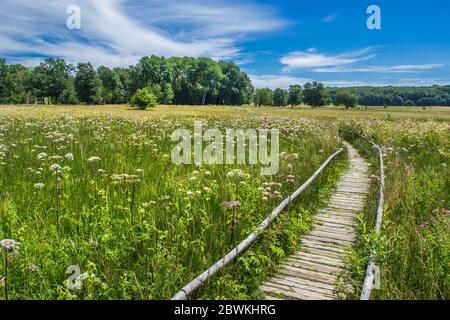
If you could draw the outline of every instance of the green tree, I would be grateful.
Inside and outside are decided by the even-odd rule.
[[[99,78],[102,84],[102,91],[101,89],[102,97],[102,102],[112,104],[120,103],[124,103],[126,98],[126,93],[122,83],[119,76],[116,71],[111,69],[104,66],[100,66],[97,70]]]
[[[195,83],[196,91],[200,94],[201,98],[201,104],[205,106],[208,93],[212,96],[216,96],[220,88],[221,82],[223,75],[220,67],[217,62],[209,58],[199,58],[196,62],[196,70],[194,74],[194,78],[192,79]]]
[[[312,83],[307,83],[304,85],[303,94],[303,99],[304,103],[305,103],[313,108],[325,106],[327,104],[328,98],[326,90],[322,83],[314,82]]]
[[[286,106],[288,103],[288,92],[285,90],[280,88],[276,88],[273,94],[273,105],[276,106]]]
[[[98,76],[96,71],[90,63],[79,63],[77,66],[77,71],[74,84],[78,97],[80,101],[89,104],[97,104],[101,103],[101,82]]]
[[[216,104],[234,105],[240,105],[250,103],[254,89],[248,76],[243,72],[239,68],[235,63],[229,62],[220,61],[219,64],[222,71],[223,76],[221,80],[220,90],[218,94]]]
[[[66,104],[78,104],[79,102],[75,88],[74,83],[74,79],[72,78],[70,78],[68,84],[64,90],[62,94],[61,101],[61,103]]]
[[[197,95],[195,91],[195,87],[194,82],[192,79],[195,69],[195,63],[196,59],[189,57],[173,57],[167,60],[172,71],[172,87],[174,94],[174,103],[182,105],[183,104],[196,104]]]
[[[63,59],[47,58],[36,67],[33,71],[33,86],[36,96],[41,103],[63,103],[63,94],[64,92],[70,84],[71,73],[73,70],[73,66],[66,63]]]
[[[155,107],[157,103],[157,100],[151,89],[148,87],[144,87],[146,88],[138,89],[136,92],[132,97],[130,103],[131,107],[140,109],[145,110],[145,109]]]
[[[134,93],[134,91],[132,91],[131,80],[131,75],[130,68],[122,68],[118,67],[113,69],[114,71],[118,76],[120,80],[122,88],[123,88],[124,92],[123,102],[129,101]]]
[[[289,87],[289,91],[288,104],[289,104],[293,107],[297,105],[300,105],[302,101],[302,87],[299,85],[292,85]]]
[[[164,57],[153,56],[146,56],[141,58],[138,64],[134,67],[130,68],[130,83],[132,92],[134,92],[138,89],[154,84],[158,84],[162,87],[167,83],[171,83],[171,71],[170,66],[168,62]]]
[[[173,103],[174,99],[174,93],[172,87],[173,86],[169,83],[166,83],[163,88],[162,93],[162,99],[161,103],[168,105]]]
[[[267,106],[272,105],[273,99],[273,94],[271,89],[269,88],[259,88],[255,90],[254,99],[254,104],[257,106]]]
[[[5,59],[1,58],[0,61],[0,103],[8,103],[11,95],[11,91],[12,83],[10,75],[8,66],[6,63]]]
[[[347,91],[339,91],[336,96],[335,105],[339,106],[342,105],[346,107],[347,109],[356,107],[358,103],[358,97],[355,95]]]
[[[0,59],[0,103],[12,103],[17,104],[34,102],[35,98],[33,94],[32,79],[32,74],[31,70],[19,64],[9,65],[6,64],[5,60]]]

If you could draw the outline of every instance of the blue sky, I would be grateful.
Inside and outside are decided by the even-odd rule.
[[[330,86],[369,85],[417,85],[450,84],[450,27],[450,0],[411,1],[401,0],[318,0],[314,1],[298,0],[265,1],[249,0],[134,0],[104,0],[100,1],[80,0],[0,0],[0,55],[12,63],[21,63],[31,67],[47,56],[62,57],[72,63],[91,61],[94,65],[125,66],[136,63],[141,56],[153,54],[167,56],[205,56],[233,61],[249,74],[256,87],[286,87],[290,84],[318,80]],[[381,10],[381,30],[369,30],[366,25],[368,5],[377,4]],[[66,26],[68,5],[78,5],[81,11],[81,30],[69,30]]]

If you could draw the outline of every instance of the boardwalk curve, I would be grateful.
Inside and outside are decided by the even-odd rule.
[[[261,287],[267,299],[276,299],[326,300],[337,299],[336,282],[338,274],[346,268],[345,261],[345,250],[354,244],[356,231],[356,216],[363,209],[366,199],[370,182],[368,178],[368,164],[350,144],[345,143],[349,157],[349,167],[341,177],[336,191],[331,197],[326,208],[319,210],[315,217],[315,222],[311,231],[301,239],[301,247],[299,251],[285,260],[276,273],[264,282]]]

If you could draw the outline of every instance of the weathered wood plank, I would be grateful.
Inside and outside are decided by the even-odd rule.
[[[314,271],[305,269],[298,268],[294,268],[286,265],[279,270],[279,274],[284,274],[301,278],[306,279],[311,281],[322,282],[326,284],[334,284],[336,280],[336,276],[331,274]]]
[[[297,258],[289,257],[284,263],[284,264],[292,267],[306,269],[310,270],[315,271],[332,274],[338,274],[338,273],[343,271],[344,269],[337,267],[327,265],[303,260],[301,258]]]
[[[336,282],[338,274],[346,269],[345,250],[355,242],[355,231],[357,214],[364,208],[369,186],[371,181],[367,176],[369,166],[351,145],[346,144],[349,155],[350,164],[348,169],[339,180],[336,192],[330,197],[327,207],[318,211],[314,218],[314,225],[311,231],[300,240],[301,246],[299,251],[285,260],[277,272],[262,285],[261,289],[270,297],[278,296],[288,299],[337,299]]]

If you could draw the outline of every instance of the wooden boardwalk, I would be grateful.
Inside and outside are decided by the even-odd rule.
[[[267,299],[281,299],[324,300],[337,299],[336,286],[337,275],[345,269],[345,249],[352,245],[355,239],[356,215],[363,209],[368,191],[370,181],[367,176],[368,172],[368,164],[349,143],[345,143],[349,154],[349,167],[339,181],[336,192],[332,195],[326,208],[318,211],[313,228],[301,241],[300,251],[287,259],[275,274],[264,282],[261,288]]]

